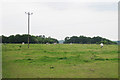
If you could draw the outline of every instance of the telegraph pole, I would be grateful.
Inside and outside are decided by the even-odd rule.
[[[30,15],[34,14],[29,12],[24,12],[28,15],[28,49],[29,47],[29,39],[30,27]]]

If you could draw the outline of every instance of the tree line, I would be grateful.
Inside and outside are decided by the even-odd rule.
[[[72,43],[85,44],[98,44],[102,43],[107,44],[117,44],[117,43],[112,41],[108,39],[97,36],[98,37],[94,37],[90,38],[92,37],[81,36],[77,37],[79,36],[74,36],[70,37],[66,37],[64,43]]]
[[[2,35],[2,43],[24,43],[22,42],[27,43],[28,41],[28,35],[26,34],[21,35],[17,34],[18,35],[11,35],[7,37],[7,36]],[[29,36],[29,42],[32,43],[38,43],[42,44],[51,43],[49,44],[54,43],[58,43],[58,40],[50,37],[46,37],[43,35],[36,36],[30,35]]]
[[[67,44],[71,43],[84,44],[98,44],[102,43],[107,44],[117,44],[117,42],[114,42],[108,39],[97,36],[98,37],[94,37],[90,38],[92,37],[81,36],[77,37],[79,36],[74,36],[70,37],[67,37],[65,38],[63,43]],[[1,36],[2,38],[2,43],[24,43],[22,42],[27,43],[28,41],[28,35],[27,34],[23,34],[23,35],[18,34],[16,35],[12,35],[8,36],[8,37],[3,35]],[[59,43],[59,41],[57,39],[49,37],[45,37],[45,35],[33,36],[35,35],[29,35],[30,43],[44,44],[48,43],[52,44],[53,43]]]

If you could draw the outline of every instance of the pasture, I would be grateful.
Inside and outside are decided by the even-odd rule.
[[[100,45],[94,44],[55,44],[57,45],[51,44],[30,44],[30,48],[28,50],[27,45],[28,44],[21,45],[23,44],[3,44],[2,47],[2,59],[3,61],[2,66],[3,74],[3,78],[118,78],[118,45],[104,45],[104,47],[100,49]]]

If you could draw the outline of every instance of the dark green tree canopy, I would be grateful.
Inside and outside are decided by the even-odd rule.
[[[18,35],[11,35],[7,37],[3,35],[2,36],[2,43],[23,43],[21,42],[27,43],[28,41],[28,35],[26,34],[21,35],[17,34]],[[48,43],[58,43],[58,40],[53,38],[49,37],[48,38],[43,35],[36,36],[30,35],[29,34],[30,42],[31,43],[43,43],[41,44]]]
[[[73,36],[71,37],[67,37],[64,39],[64,43],[70,43],[85,44],[98,44],[102,43],[107,44],[117,44],[117,42],[114,42],[108,39],[97,36],[98,37],[94,37],[90,38],[92,37],[81,36],[77,37],[79,36]],[[28,41],[28,35],[27,34],[23,34],[23,35],[18,34],[16,35],[11,35],[7,37],[7,36],[2,35],[2,43],[23,43],[21,42],[27,43]],[[54,43],[58,43],[58,40],[54,38],[49,37],[45,37],[45,35],[39,35],[37,36],[29,35],[30,39],[30,43],[36,43],[40,44],[38,43],[43,44],[50,43],[50,44]]]
[[[66,37],[64,43],[73,43],[86,44],[98,44],[102,43],[107,44],[117,44],[117,43],[109,40],[105,38],[99,37],[99,36],[91,38],[91,37],[82,36],[76,37],[78,36],[73,36],[71,37]]]

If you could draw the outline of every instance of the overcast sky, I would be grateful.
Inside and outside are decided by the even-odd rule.
[[[30,34],[35,35],[44,35],[48,37],[50,36],[59,40],[63,40],[66,36],[72,37],[70,36],[78,36],[82,35],[92,37],[96,36],[100,36],[111,40],[117,40],[118,38],[118,1],[116,0],[18,0],[20,1],[14,0],[3,0],[0,8],[2,9],[2,13],[0,13],[1,22],[0,25],[2,25],[1,29],[1,34],[8,36],[8,35],[23,34],[27,34],[27,14],[26,16],[25,12],[33,12],[33,15],[31,15],[31,21],[30,30]]]

